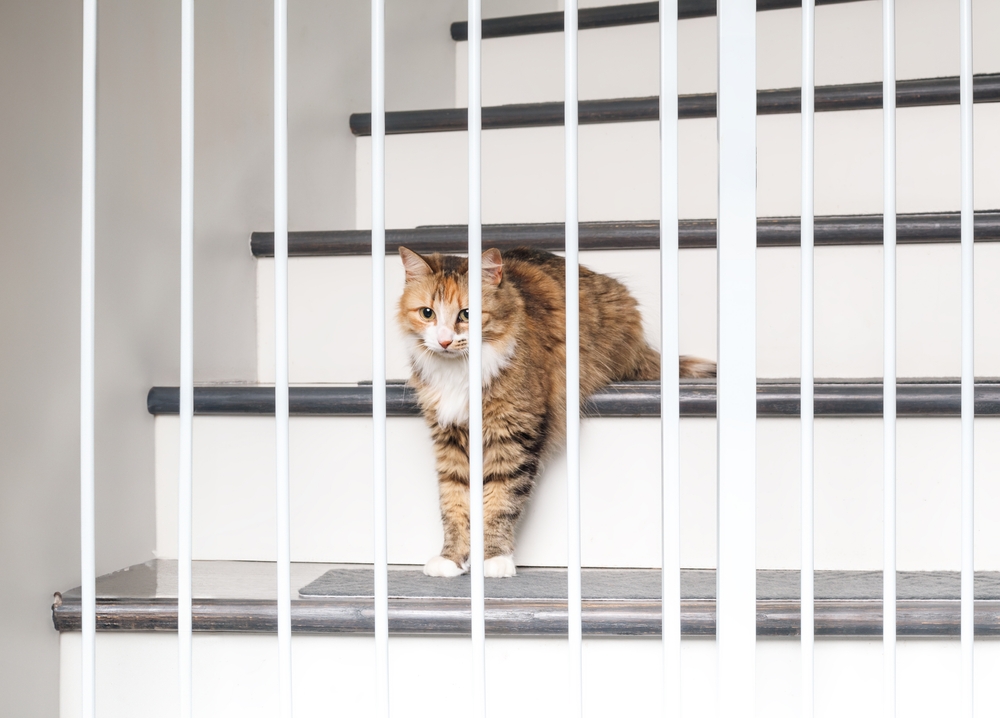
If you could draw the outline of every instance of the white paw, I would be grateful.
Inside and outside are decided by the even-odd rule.
[[[515,566],[512,555],[502,555],[486,559],[484,563],[484,576],[501,578],[514,576],[516,572]]]
[[[435,556],[426,563],[423,569],[423,574],[434,577],[454,577],[462,574],[466,571],[453,561],[442,556]]]

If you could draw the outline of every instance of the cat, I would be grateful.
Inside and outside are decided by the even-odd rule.
[[[485,576],[504,577],[516,574],[513,557],[515,528],[533,488],[542,460],[563,440],[565,422],[565,265],[563,257],[527,248],[503,251],[488,249],[482,256],[483,297],[482,322]],[[408,344],[412,385],[434,441],[444,542],[440,555],[428,560],[423,572],[430,576],[457,576],[468,570],[469,536],[468,259],[439,253],[423,256],[403,247],[399,248],[406,278],[396,317]],[[637,302],[619,281],[580,266],[580,383],[581,401],[612,381],[660,379],[660,354],[646,343]],[[715,363],[682,355],[679,368],[681,377],[715,377]]]

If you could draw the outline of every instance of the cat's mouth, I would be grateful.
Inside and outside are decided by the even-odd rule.
[[[443,347],[436,343],[435,344],[425,343],[424,348],[431,353],[439,357],[452,358],[466,358],[468,351],[468,341],[464,339],[452,343],[447,347]]]

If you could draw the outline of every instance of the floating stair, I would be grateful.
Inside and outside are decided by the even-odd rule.
[[[290,386],[289,407],[292,416],[372,416],[370,383],[352,386]],[[815,384],[815,416],[836,417],[882,416],[883,411],[883,388],[880,380],[858,381],[817,380]],[[654,382],[619,382],[602,389],[585,402],[583,410],[587,417],[658,417],[660,413],[660,386]],[[922,380],[902,379],[897,382],[897,414],[908,417],[943,417],[960,415],[960,383],[956,380]],[[201,415],[265,415],[274,413],[274,391],[273,387],[230,385],[195,387],[194,412]],[[800,415],[799,383],[795,381],[771,380],[758,383],[758,417],[796,417]],[[701,380],[681,380],[680,413],[688,417],[714,417],[716,409],[715,383]],[[420,412],[412,389],[401,382],[387,384],[387,416],[418,416]],[[980,379],[976,387],[976,415],[981,416],[1000,416],[1000,379]],[[175,387],[153,387],[146,398],[149,414],[176,414],[179,410],[179,390]]]
[[[371,562],[370,524],[372,435],[370,385],[290,386],[293,558],[297,561]],[[584,407],[582,475],[584,566],[654,568],[659,562],[660,441],[659,386],[655,383],[620,383],[601,391]],[[265,561],[273,557],[274,394],[269,386],[207,386],[195,388],[195,558]],[[880,381],[825,381],[816,384],[817,446],[817,538],[819,566],[839,569],[878,568],[881,547],[882,387]],[[959,508],[955,470],[960,390],[956,380],[903,380],[898,383],[901,568],[927,570],[954,567],[949,529]],[[395,381],[388,388],[389,557],[396,564],[419,564],[439,550],[441,538],[432,442],[408,387]],[[798,382],[759,380],[758,441],[758,567],[782,570],[797,565]],[[681,381],[683,518],[681,528],[683,566],[712,568],[715,555],[715,385],[709,381]],[[521,566],[565,566],[565,458],[557,455],[545,467],[521,527],[516,557]],[[175,557],[178,407],[177,388],[156,386],[148,393],[147,408],[156,417],[157,557]],[[998,459],[1000,380],[980,379],[977,388],[978,459],[983,472]],[[988,521],[979,526],[980,568],[1000,568],[996,527]],[[981,501],[994,500],[988,473],[982,473]]]
[[[590,8],[581,8],[578,12],[578,28],[584,30],[659,22],[659,2],[646,2]],[[488,19],[482,21],[482,39],[556,32],[563,32],[564,13],[560,12],[548,12]],[[679,0],[678,5],[678,20],[716,16],[717,0]],[[757,0],[757,12],[801,7],[801,0]],[[465,42],[468,38],[468,22],[456,22],[451,25],[451,36],[453,40]],[[816,5],[837,4],[856,0],[817,0]]]
[[[584,222],[579,225],[579,245],[581,250],[655,250],[660,248],[660,229],[658,221],[632,221],[628,222]],[[292,231],[288,237],[288,254],[295,257],[367,255],[371,252],[371,230],[335,230],[331,231]],[[883,220],[881,215],[816,216],[814,227],[814,241],[817,246],[879,245],[883,243]],[[394,254],[401,245],[420,252],[466,253],[468,245],[468,228],[464,224],[386,230],[386,254]],[[484,225],[482,229],[483,244],[503,250],[525,245],[549,251],[564,250],[565,228],[563,223],[532,224]],[[897,214],[897,244],[960,243],[960,214],[956,212]],[[801,239],[801,219],[794,217],[757,218],[758,247],[798,247]],[[716,243],[716,219],[679,221],[679,245],[681,249],[714,248]],[[975,241],[1000,241],[1000,210],[978,211],[975,216]],[[272,257],[274,249],[274,232],[255,231],[251,234],[250,247],[254,257]]]
[[[275,567],[271,562],[194,562],[193,628],[197,632],[276,632]],[[370,566],[292,565],[292,630],[301,633],[372,633],[374,625],[373,572]],[[152,560],[97,579],[97,628],[101,631],[177,631],[177,569],[175,560]],[[589,636],[658,636],[661,632],[660,570],[586,569],[583,573],[583,632]],[[567,622],[565,569],[521,569],[515,578],[486,580],[486,631],[492,635],[537,636],[565,635]],[[469,634],[471,620],[468,576],[451,579],[427,578],[417,568],[392,566],[389,575],[389,630],[396,634]],[[879,571],[816,571],[815,584],[816,635],[823,636],[880,636],[882,631],[882,577]],[[960,617],[958,572],[898,572],[897,630],[900,637],[953,637],[959,635]],[[797,637],[800,629],[799,572],[795,571],[757,571],[757,635],[769,637]],[[681,570],[681,634],[692,637],[715,635],[715,570]],[[1000,571],[976,573],[976,636],[1000,637]],[[52,610],[53,626],[60,631],[79,630],[81,617],[80,590],[76,588],[57,595]]]
[[[290,378],[293,384],[350,384],[371,379],[371,318],[364,312],[344,311],[370,292],[371,258],[366,253],[352,256],[300,256],[289,261],[289,330]],[[816,374],[821,377],[857,380],[880,376],[883,367],[882,304],[882,250],[877,241],[864,246],[818,246],[816,264]],[[899,326],[897,345],[899,377],[956,377],[960,370],[960,247],[956,242],[901,244],[897,251]],[[778,246],[758,251],[758,333],[757,376],[769,379],[796,377],[800,367],[799,248]],[[713,359],[716,351],[716,257],[713,249],[701,248],[680,252],[680,352]],[[660,261],[657,249],[611,250],[581,251],[581,265],[623,280],[639,303],[648,340],[655,346],[659,344]],[[991,308],[1000,306],[1000,283],[989,280],[1000,266],[1000,242],[988,241],[976,244],[976,370],[981,377],[1000,376],[1000,327]],[[406,345],[397,328],[395,313],[404,280],[399,256],[386,255],[386,306],[387,376],[395,378],[409,377]],[[273,383],[273,259],[258,259],[258,384]],[[420,229],[414,234],[427,240],[419,249],[455,249],[437,245],[437,229]],[[449,229],[448,240],[464,244],[463,227]],[[559,227],[530,227],[554,232],[548,236],[554,245],[560,241]],[[326,236],[339,254],[344,234]],[[369,237],[359,232],[346,238],[366,242]],[[654,227],[649,225],[648,241],[655,242]],[[345,345],[344,336],[354,337],[354,345]]]
[[[557,126],[564,125],[564,107],[562,102],[544,102],[482,107],[482,126],[483,130]],[[651,121],[659,120],[659,97],[579,101],[578,116],[580,125]],[[467,108],[447,108],[443,109],[386,112],[386,134],[404,134],[463,131],[467,130]],[[815,110],[820,113],[882,108],[882,82],[815,87]],[[897,106],[903,108],[959,104],[959,77],[897,81]],[[801,88],[758,90],[757,115],[796,114],[801,110]],[[716,116],[717,99],[715,93],[696,94],[678,97],[678,118],[683,119],[712,118]],[[974,76],[974,102],[979,103],[1000,102],[1000,73]],[[355,136],[371,136],[371,113],[357,113],[350,116],[350,127]]]
[[[580,125],[579,169],[581,222],[649,221],[659,216],[658,121],[644,121]],[[561,126],[498,129],[483,134],[483,217],[486,224],[552,223],[564,221],[563,134]],[[467,139],[464,132],[444,131],[390,135],[386,141],[386,224],[390,229],[467,223]],[[817,114],[816,197],[818,215],[868,215],[882,212],[881,161],[882,123],[879,109]],[[898,119],[898,210],[901,214],[958,211],[959,205],[957,106],[900,108]],[[758,217],[795,217],[801,212],[799,116],[771,115],[758,118]],[[715,218],[717,182],[715,120],[697,118],[679,126],[678,203],[680,219],[695,220]],[[1000,181],[994,168],[1000,164],[1000,145],[994,135],[980,131],[975,148],[977,210],[1000,210]],[[368,228],[370,220],[370,137],[356,138],[356,229]],[[1000,102],[975,105],[977,127],[992,127],[1000,117]]]

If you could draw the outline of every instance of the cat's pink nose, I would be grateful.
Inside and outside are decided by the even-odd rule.
[[[448,348],[453,341],[454,340],[448,339],[441,339],[440,338],[439,343],[444,349]]]

